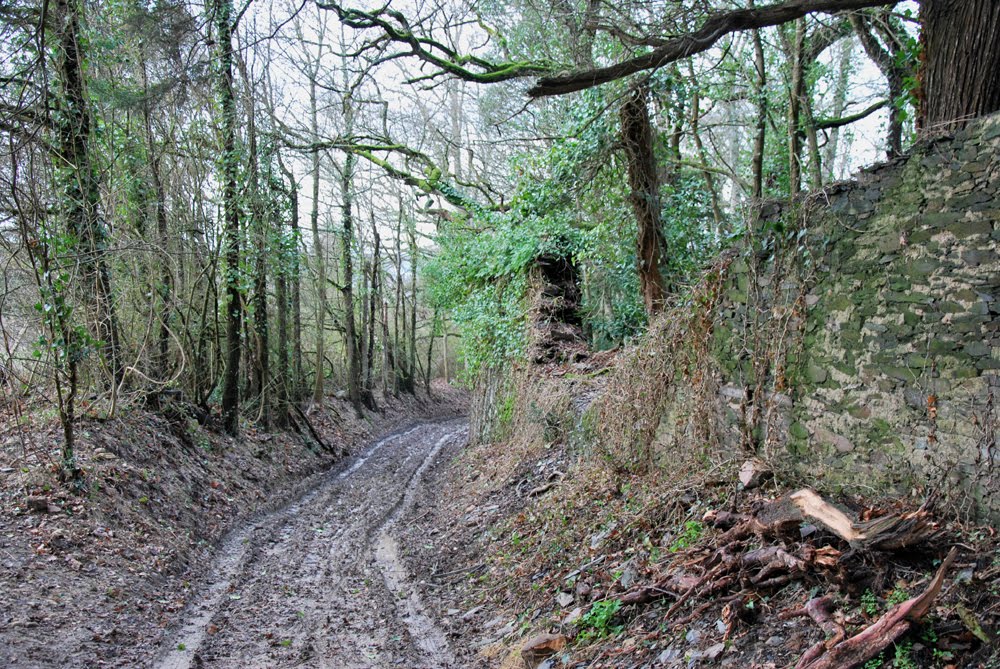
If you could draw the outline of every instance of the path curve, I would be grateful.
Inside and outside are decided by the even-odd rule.
[[[467,424],[463,419],[416,424],[381,439],[325,477],[311,490],[281,509],[234,531],[225,539],[209,572],[211,578],[201,585],[152,665],[156,669],[313,667],[335,669],[450,669],[456,665],[445,635],[428,614],[400,558],[393,528],[411,510],[424,474],[444,447],[467,436]]]

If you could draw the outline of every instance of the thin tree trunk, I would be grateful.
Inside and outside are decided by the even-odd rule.
[[[155,360],[153,366],[156,377],[163,381],[170,377],[170,321],[173,302],[173,275],[169,258],[170,240],[166,210],[166,195],[161,172],[161,162],[162,154],[157,152],[152,127],[151,102],[147,99],[143,105],[143,118],[150,173],[153,186],[155,218],[158,240],[162,257],[160,269],[160,280],[156,292],[159,299],[159,327]],[[144,92],[148,95],[147,65],[144,58],[141,62]]]
[[[254,297],[254,331],[256,344],[255,357],[254,384],[260,407],[259,416],[261,427],[266,430],[270,428],[271,412],[269,392],[269,357],[270,353],[267,293],[267,284],[268,223],[263,211],[260,188],[259,162],[257,148],[255,104],[251,98],[249,106],[248,132],[249,138],[249,169],[251,209],[253,220],[253,232],[256,244],[253,281]]]
[[[276,318],[278,342],[277,347],[276,389],[277,409],[275,420],[276,426],[285,427],[289,421],[289,348],[288,325],[289,300],[288,293],[289,265],[291,261],[288,234],[281,232],[281,224],[280,209],[273,206],[270,210],[274,215],[270,222],[278,233],[278,259],[277,268],[274,274],[275,286]]]
[[[700,105],[700,92],[695,85],[692,95],[690,122],[691,133],[699,159],[703,165],[708,165],[707,155],[699,131],[699,124],[701,116]],[[724,218],[720,205],[714,179],[712,172],[706,169],[702,171],[706,187],[709,193],[713,217],[717,232],[722,233],[721,229]],[[691,73],[693,79],[694,75],[692,68]]]
[[[390,370],[394,371],[393,367],[394,363],[388,326],[388,300],[385,299],[383,291],[381,299],[382,321],[383,360],[382,361],[382,390],[384,398],[389,392],[389,382],[388,382]]]
[[[410,293],[411,297],[410,312],[410,331],[409,354],[410,385],[411,393],[415,391],[417,368],[417,278],[418,255],[419,251],[416,241],[416,227],[415,222],[411,221],[408,227],[409,243],[411,256],[410,265]]]
[[[360,319],[358,323],[360,372],[361,384],[364,389],[368,389],[369,367],[368,353],[369,349],[368,335],[370,316],[370,282],[371,278],[369,261],[365,256],[363,250],[364,243],[362,238],[358,245],[362,248],[360,254],[360,291],[359,300],[361,307]]]
[[[802,159],[801,125],[802,121],[802,102],[805,84],[804,69],[804,51],[806,28],[805,18],[794,21],[794,40],[783,39],[791,68],[789,92],[788,127],[789,193],[793,197],[801,191]]]
[[[448,338],[448,321],[447,316],[445,316],[443,326],[444,324],[443,343],[442,341],[443,349],[444,376],[446,384],[450,383],[449,359]]]
[[[815,126],[812,101],[810,92],[806,91],[803,100],[803,105],[805,113],[805,131],[810,159],[809,164],[810,186],[813,189],[821,189],[823,184],[822,173],[822,166],[816,127]]]
[[[430,331],[428,338],[427,361],[425,369],[425,390],[428,396],[431,397],[431,386],[433,346],[436,331],[439,319],[439,311],[434,307]]]
[[[404,284],[402,274],[402,240],[404,216],[402,204],[400,204],[398,224],[396,231],[396,300],[394,316],[394,349],[396,357],[396,370],[394,383],[395,395],[402,391],[413,393],[413,378],[412,369],[407,369],[408,356],[405,355],[407,318],[406,313],[406,302],[404,294]]]
[[[375,325],[378,309],[378,297],[380,286],[379,276],[380,268],[380,240],[373,212],[371,218],[373,238],[373,252],[371,264],[370,284],[370,292],[368,298],[368,311],[369,315],[367,335],[366,362],[366,375],[365,384],[367,392],[372,392],[373,388],[374,351],[375,347]]]
[[[854,40],[844,40],[837,61],[837,77],[835,81],[832,105],[829,114],[831,118],[840,118],[844,113],[847,107],[847,99],[854,45]],[[825,166],[825,172],[828,180],[834,180],[838,178],[835,163],[840,142],[840,127],[835,127],[830,132],[824,151],[823,162]]]
[[[312,152],[312,205],[310,217],[316,276],[317,305],[316,309],[315,374],[313,390],[313,403],[321,406],[324,400],[325,362],[325,335],[327,307],[325,250],[319,227],[320,156],[318,152]],[[318,112],[316,75],[314,72],[310,79],[310,116],[312,137],[318,140]]]
[[[756,123],[752,159],[752,194],[754,199],[759,200],[763,197],[763,167],[768,109],[767,91],[766,64],[762,40],[759,30],[753,30],[752,35],[754,50],[754,60],[756,76],[754,83],[755,104],[757,108]]]

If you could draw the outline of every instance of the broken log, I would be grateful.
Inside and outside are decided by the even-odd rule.
[[[875,550],[894,551],[925,543],[938,533],[939,528],[925,509],[899,514],[892,514],[865,522],[858,522],[811,489],[806,488],[781,497],[767,504],[750,519],[735,525],[720,538],[720,543],[727,543],[745,538],[753,534],[763,537],[786,536],[797,534],[802,524],[808,522],[816,523],[839,537],[858,550]],[[706,522],[722,525],[734,518],[731,514],[718,513],[711,515],[706,514]]]
[[[849,543],[852,547],[873,550],[895,551],[925,542],[938,532],[938,526],[931,518],[929,513],[923,509],[908,513],[887,515],[867,522],[855,522],[844,513],[824,499],[813,490],[807,488],[794,493],[789,497],[804,516],[819,523]]]
[[[856,635],[826,648],[826,644],[812,646],[796,665],[794,669],[848,669],[864,663],[876,656],[909,631],[912,625],[926,615],[940,592],[949,569],[957,554],[957,548],[952,548],[923,593],[893,607],[874,623]]]

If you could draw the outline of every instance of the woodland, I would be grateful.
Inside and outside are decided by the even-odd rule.
[[[596,346],[607,348],[637,334],[712,256],[741,234],[741,215],[755,199],[790,196],[846,176],[860,161],[899,155],[918,129],[951,125],[996,108],[996,13],[990,2],[929,2],[921,9],[888,2],[836,0],[741,8],[703,3],[695,7],[472,5],[363,8],[337,4],[257,5],[10,3],[3,6],[4,258],[4,384],[9,395],[36,394],[57,409],[64,431],[64,469],[73,477],[74,420],[83,413],[112,414],[122,405],[178,393],[202,412],[218,411],[224,430],[235,435],[242,420],[284,426],[298,403],[322,401],[326,387],[344,388],[354,407],[374,409],[374,387],[405,391],[456,364],[471,384],[482,366],[501,365],[519,351],[524,271],[536,257],[554,251],[581,259],[586,329]],[[871,119],[862,140],[852,128]],[[462,343],[445,351],[453,329]]]
[[[537,362],[538,322],[565,353],[548,378],[604,377],[608,369],[649,366],[623,354],[671,326],[679,309],[702,303],[706,272],[747,245],[762,207],[820,196],[875,163],[901,164],[913,147],[963,130],[1000,110],[1000,4],[993,0],[415,0],[376,2],[345,0],[0,0],[0,401],[7,503],[19,514],[54,512],[46,498],[94,501],[101,494],[94,448],[104,437],[135,445],[165,433],[220,453],[293,435],[309,452],[279,475],[297,481],[337,459],[404,415],[465,412],[465,390],[472,394],[473,425],[487,415],[507,424],[506,439],[515,444],[518,412],[529,415],[537,405],[496,391],[496,377],[529,384],[519,373]],[[801,611],[837,641],[795,666],[867,666],[928,611],[954,555],[904,613],[856,643],[824,605]],[[644,590],[625,584],[615,606],[644,604],[675,588],[675,612],[689,598],[724,596],[705,579],[731,577],[703,555],[706,566],[698,586],[664,576]],[[781,533],[751,513],[717,521],[729,541]],[[822,564],[822,556],[782,551],[757,560],[794,575]],[[558,306],[539,317],[538,272],[563,261],[570,270],[540,289]],[[566,637],[555,636],[520,655],[531,668],[563,649]],[[669,666],[662,653],[649,651],[648,664],[605,654],[588,666]],[[617,607],[600,623],[589,608],[590,642],[609,637]],[[908,546],[928,540],[922,516],[907,516]],[[566,467],[524,493],[533,500],[558,485]],[[964,619],[973,651],[990,634]],[[433,655],[407,666],[454,666]],[[546,294],[558,281],[569,281],[569,293]],[[559,445],[545,424],[539,443]],[[754,597],[735,600],[747,617]],[[246,500],[232,493],[233,517]],[[795,524],[817,517],[795,511]],[[390,550],[379,543],[376,563]]]

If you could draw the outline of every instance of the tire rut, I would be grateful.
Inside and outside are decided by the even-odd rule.
[[[398,545],[390,531],[411,510],[424,474],[444,446],[468,433],[465,421],[423,423],[389,435],[371,445],[347,466],[324,477],[313,489],[283,508],[231,533],[223,542],[206,581],[183,614],[182,623],[169,634],[153,667],[157,669],[187,669],[191,667],[291,667],[447,669],[454,665],[445,635],[427,614],[400,559]]]

